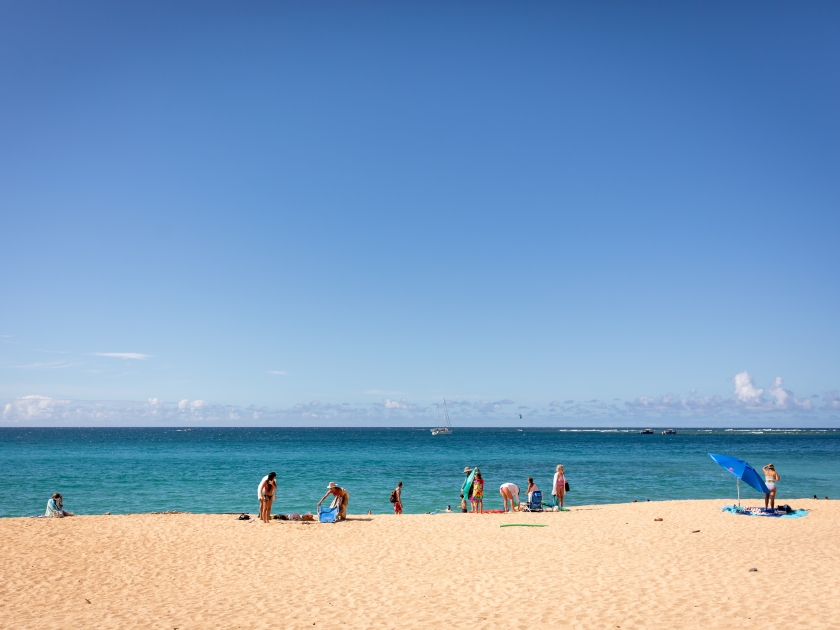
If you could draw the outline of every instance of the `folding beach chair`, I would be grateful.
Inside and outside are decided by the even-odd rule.
[[[318,506],[318,518],[319,522],[324,523],[335,523],[337,518],[338,514],[340,508],[338,506],[329,508]]]
[[[531,493],[531,500],[525,504],[524,510],[527,512],[532,512],[543,511],[542,502],[542,492],[538,490]]]

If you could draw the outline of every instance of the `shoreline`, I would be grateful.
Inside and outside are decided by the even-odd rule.
[[[485,518],[442,518],[443,514],[348,514],[348,521],[330,526],[287,521],[247,522],[226,514],[158,514],[94,515],[61,519],[6,518],[0,521],[0,627],[83,627],[192,628],[433,627],[525,628],[542,627],[670,628],[790,627],[831,628],[840,616],[840,536],[840,505],[834,500],[797,499],[790,506],[812,510],[806,517],[796,519],[749,517],[720,512],[735,501],[714,499],[572,506],[568,512],[490,514]],[[547,527],[499,527],[499,524],[536,523]]]
[[[647,500],[643,501],[637,500],[625,502],[596,503],[579,505],[567,504],[564,508],[569,511],[614,506],[673,503],[722,502],[722,506],[737,505],[737,497],[727,498],[677,499]],[[251,510],[228,512],[198,512],[179,510],[140,512],[110,513],[78,514],[68,518],[119,516],[178,515],[211,516],[238,516],[242,514],[249,514],[253,518],[257,518],[258,510]],[[796,498],[784,497],[775,501],[777,506],[793,503],[807,502],[815,504],[836,501],[830,497],[820,498],[806,497]],[[405,511],[404,516],[428,516],[456,514],[466,514],[457,509],[453,509],[451,513],[439,510],[434,513]],[[763,507],[763,497],[747,498],[742,497],[741,502],[744,506]],[[42,515],[20,515],[16,516],[0,516],[0,520],[29,519],[42,519]],[[392,511],[353,514],[351,511],[347,516],[394,516]],[[489,511],[498,509],[494,507],[485,509],[485,516],[499,516],[503,514]],[[272,510],[272,515],[291,513]],[[314,509],[310,512],[304,511],[298,514],[311,513],[317,517],[317,513]],[[539,513],[516,512],[512,513],[526,515]],[[541,513],[551,513],[550,508]],[[467,511],[466,515],[473,514]],[[796,510],[795,505],[790,506]]]

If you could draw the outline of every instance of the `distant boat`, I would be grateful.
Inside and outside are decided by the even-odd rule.
[[[666,429],[662,431],[662,435],[674,435],[676,434],[676,430],[672,429]]]
[[[430,433],[434,436],[439,435],[449,435],[452,433],[448,411],[445,400],[443,400],[444,406],[443,423],[440,422],[439,407],[436,403],[436,414],[438,423],[438,427],[432,429]]]
[[[653,430],[651,428],[647,428],[640,431],[640,434],[644,435],[648,435],[653,434]]]

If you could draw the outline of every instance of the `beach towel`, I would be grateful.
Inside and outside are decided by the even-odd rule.
[[[797,510],[769,509],[757,507],[742,507],[733,505],[722,508],[722,511],[734,514],[749,516],[755,516],[777,518],[801,518],[808,515],[808,510],[801,509]]]

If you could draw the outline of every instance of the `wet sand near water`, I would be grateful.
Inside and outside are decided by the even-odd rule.
[[[0,518],[0,629],[143,628],[190,630],[201,628],[621,628],[838,628],[840,621],[840,505],[837,501],[795,500],[790,505],[813,510],[805,519],[776,519],[738,516],[719,512],[729,500],[660,502],[572,507],[570,512],[544,514],[355,516],[338,525],[242,522],[229,515],[164,515],[93,516],[62,519]],[[549,527],[498,527],[510,523],[541,523]]]

